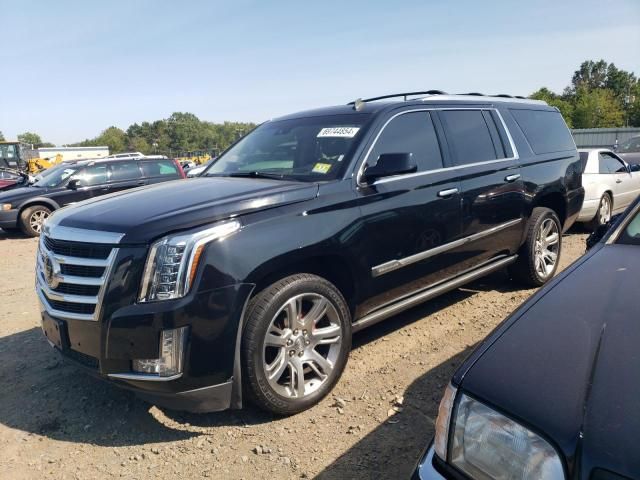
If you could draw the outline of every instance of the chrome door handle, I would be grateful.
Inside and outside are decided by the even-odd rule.
[[[520,178],[521,175],[519,174],[513,174],[505,177],[505,181],[508,182],[512,182]]]
[[[616,183],[620,184],[618,183],[622,183],[622,180],[621,179],[617,179],[616,182]]]
[[[447,189],[439,191],[437,195],[441,198],[446,198],[458,193],[459,192],[458,188],[450,188],[452,189]]]

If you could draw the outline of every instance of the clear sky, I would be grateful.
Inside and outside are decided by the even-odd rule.
[[[106,1],[0,0],[0,129],[8,139],[28,130],[39,133],[45,141],[61,144],[93,137],[111,124],[126,129],[131,123],[165,118],[175,111],[187,111],[209,121],[239,120],[257,122],[302,109],[344,103],[360,97],[411,90],[439,89],[454,93],[471,91],[528,95],[543,85],[559,92],[567,85],[573,72],[584,59],[604,59],[640,75],[640,0],[477,1],[472,0],[266,1],[237,0],[223,1],[114,0]]]

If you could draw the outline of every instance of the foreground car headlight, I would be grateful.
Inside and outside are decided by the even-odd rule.
[[[184,349],[186,342],[188,327],[176,328],[178,329],[163,330],[161,334],[160,345],[160,358],[156,359],[143,359],[133,360],[132,364],[132,368],[134,372],[153,375],[157,375],[161,377],[170,377],[176,375],[181,374],[183,370]]]
[[[0,204],[0,211],[8,211],[12,209],[12,205],[10,204]]]
[[[450,439],[449,463],[466,473],[475,480],[516,479],[564,479],[562,463],[556,451],[546,440],[519,424],[481,403],[461,393],[457,406]]]
[[[240,222],[236,220],[220,223],[211,228],[191,233],[178,234],[165,237],[152,244],[146,263],[139,298],[139,302],[145,302],[180,298],[187,294],[193,283],[201,256],[207,244],[213,241],[222,239],[240,229]]]

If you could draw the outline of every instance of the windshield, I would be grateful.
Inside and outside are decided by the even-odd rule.
[[[628,224],[618,239],[617,243],[623,244],[640,245],[640,211],[635,214],[633,218]]]
[[[633,137],[620,145],[617,151],[621,153],[632,152],[640,152],[640,137]]]
[[[47,171],[47,175],[39,178],[32,186],[50,188],[59,186],[69,179],[72,175],[78,171],[80,167],[66,166],[58,166],[60,167],[55,167]]]
[[[279,178],[311,182],[333,180],[341,175],[348,164],[357,144],[362,136],[365,124],[370,114],[347,114],[330,116],[299,118],[265,123],[246,136],[221,156],[204,172],[203,176],[272,176]]]

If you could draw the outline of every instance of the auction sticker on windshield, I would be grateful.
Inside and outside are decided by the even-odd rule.
[[[318,138],[327,137],[333,137],[352,138],[356,135],[360,128],[358,127],[328,127],[321,129],[317,136]]]
[[[332,165],[331,164],[321,163],[316,163],[313,168],[311,172],[325,174],[330,170]]]

